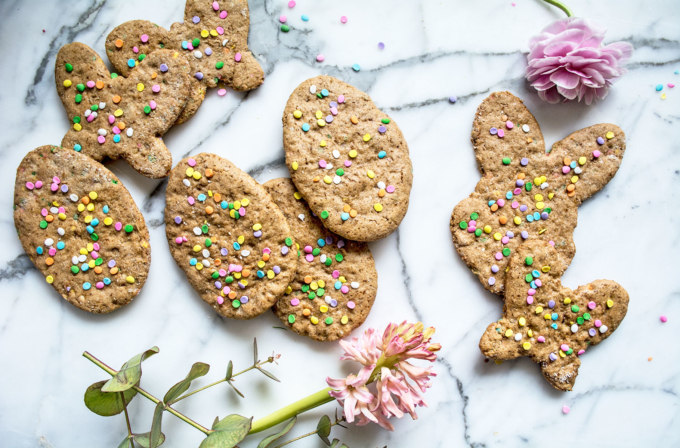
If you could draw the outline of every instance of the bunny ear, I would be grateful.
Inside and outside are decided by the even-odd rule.
[[[548,158],[552,161],[553,171],[553,177],[562,182],[562,187],[566,189],[567,195],[578,204],[602,189],[613,177],[619,169],[626,148],[624,132],[616,125],[604,123],[592,126],[575,132],[563,140],[553,145]]]
[[[570,357],[559,358],[555,361],[551,362],[545,361],[540,363],[542,373],[545,379],[555,388],[562,391],[571,391],[573,388],[581,362],[577,356],[568,356]]]
[[[479,345],[481,352],[488,358],[496,360],[509,360],[524,356],[527,354],[521,352],[522,348],[513,338],[509,338],[504,336],[505,329],[513,326],[507,319],[503,318],[496,322],[489,325],[482,336]]]
[[[471,134],[471,138],[479,168],[482,174],[497,176],[506,174],[512,178],[521,168],[520,161],[526,157],[530,162],[537,161],[544,158],[545,145],[539,124],[520,99],[508,92],[494,92],[481,103],[477,110]]]
[[[594,309],[589,310],[592,316],[592,320],[596,322],[597,331],[589,340],[589,346],[593,346],[598,344],[608,337],[619,327],[627,312],[629,301],[629,295],[623,287],[614,281],[608,280],[596,280],[587,285],[581,286],[573,293],[585,303],[595,303]],[[601,325],[597,325],[598,319]]]
[[[145,58],[155,50],[162,49],[170,42],[170,36],[167,30],[149,21],[143,20],[132,20],[124,23],[116,27],[108,34],[105,44],[106,52],[109,59],[118,73],[127,78],[133,69]]]

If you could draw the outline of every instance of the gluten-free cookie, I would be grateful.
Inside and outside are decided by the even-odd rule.
[[[541,365],[541,371],[548,382],[558,390],[571,391],[577,377],[582,355],[611,335],[618,328],[628,309],[629,295],[618,283],[608,280],[598,280],[574,290],[562,286],[560,280],[566,266],[554,248],[545,242],[538,240],[532,240],[520,246],[512,256],[505,277],[505,300],[502,319],[488,326],[479,344],[482,353],[489,358],[500,361],[526,356]]]
[[[116,70],[128,77],[142,60],[160,49],[172,49],[187,57],[191,66],[190,98],[187,106],[178,120],[179,124],[193,116],[205,98],[206,89],[216,87],[220,81],[238,91],[246,91],[254,89],[264,82],[264,72],[248,49],[247,41],[250,23],[248,4],[246,0],[217,1],[203,0],[187,0],[184,15],[184,23],[173,23],[169,31],[147,20],[134,20],[123,23],[110,32],[105,43],[108,57]]]
[[[67,113],[71,127],[62,140],[62,146],[73,149],[98,161],[122,158],[141,174],[151,178],[161,178],[167,176],[172,166],[172,157],[161,137],[173,124],[184,108],[188,98],[189,74],[188,62],[184,58],[176,57],[175,52],[167,50],[155,52],[140,63],[138,69],[127,78],[112,75],[96,52],[83,43],[72,43],[62,47],[56,56],[55,77],[57,92]]]
[[[296,276],[283,296],[272,309],[285,325],[297,333],[319,341],[331,341],[345,337],[364,322],[370,311],[377,293],[377,273],[372,255],[366,243],[350,241],[336,235],[323,226],[319,217],[314,215],[289,178],[272,179],[264,185],[286,218],[296,242],[296,251],[299,257]]]
[[[378,109],[368,95],[348,84],[329,76],[319,76],[300,83],[288,100],[283,115],[283,135],[286,160],[294,184],[326,228],[345,238],[356,241],[371,241],[386,237],[397,228],[407,211],[412,183],[412,169],[408,147],[401,131],[393,120]]]
[[[282,296],[295,274],[297,263],[294,239],[286,220],[264,187],[229,161],[214,154],[202,153],[182,160],[171,172],[167,188],[165,213],[166,233],[171,253],[178,265],[185,273],[190,283],[204,301],[226,318],[249,319],[264,313]]]
[[[107,313],[129,303],[140,291],[148,276],[150,257],[149,235],[144,219],[126,188],[114,174],[99,163],[71,149],[48,145],[37,148],[26,155],[17,169],[14,197],[14,220],[18,236],[26,253],[45,279],[64,299],[81,309],[94,313]]]
[[[483,101],[476,113],[471,136],[476,157],[482,176],[473,193],[454,208],[450,222],[450,226],[456,250],[487,290],[502,295],[508,259],[525,243],[534,240],[544,241],[554,247],[563,264],[567,267],[576,253],[572,235],[577,224],[577,207],[586,199],[600,190],[613,178],[621,163],[626,148],[624,132],[614,124],[598,124],[575,132],[546,150],[539,124],[520,99],[507,92],[495,92]]]

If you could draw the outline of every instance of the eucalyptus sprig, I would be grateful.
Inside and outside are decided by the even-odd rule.
[[[228,383],[240,397],[245,397],[234,385],[234,378],[252,370],[257,370],[272,380],[281,382],[276,376],[264,369],[263,365],[276,362],[280,355],[273,354],[262,361],[258,356],[257,341],[254,340],[253,365],[239,372],[233,374],[233,364],[230,360],[224,377],[203,387],[188,392],[193,381],[209,373],[210,365],[200,362],[193,364],[187,376],[169,389],[161,400],[140,387],[140,382],[142,375],[142,362],[159,352],[158,348],[154,347],[133,357],[117,371],[86,351],[82,355],[112,376],[109,380],[100,381],[88,387],[84,396],[85,405],[93,412],[102,416],[112,416],[124,413],[127,431],[127,435],[117,448],[134,448],[138,446],[145,448],[156,448],[165,442],[165,435],[161,432],[163,412],[168,412],[207,435],[198,448],[233,448],[248,435],[270,428],[280,422],[270,418],[261,419],[253,429],[253,417],[248,418],[237,414],[231,414],[222,419],[216,417],[210,429],[198,423],[172,407],[176,403],[197,393],[224,382]],[[150,430],[145,433],[133,433],[127,406],[138,393],[156,404]],[[316,434],[331,448],[349,448],[335,439],[331,442],[328,438],[332,427],[345,421],[345,417],[338,419],[336,412],[335,421],[331,422],[328,416],[323,416],[319,422],[316,430],[283,443],[273,448],[278,448],[309,436]],[[298,414],[329,401],[333,399],[298,409],[282,430],[265,438],[258,444],[258,448],[272,447],[273,443],[288,433],[296,423]]]

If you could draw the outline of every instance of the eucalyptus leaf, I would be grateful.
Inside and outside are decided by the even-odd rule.
[[[258,444],[257,448],[266,448],[270,445],[276,440],[287,434],[293,427],[296,423],[297,419],[297,415],[290,420],[288,422],[285,426],[281,431],[274,434],[270,435],[264,439]]]
[[[280,382],[280,380],[272,374],[264,369],[260,368],[257,370],[259,370],[268,377],[275,381]]]
[[[128,436],[119,444],[118,448],[129,448],[131,443],[131,442]],[[135,446],[131,447],[134,448],[134,447]]]
[[[150,446],[150,432],[146,432],[148,433],[138,434],[133,434],[133,437],[134,441],[144,448],[149,448]],[[160,441],[157,446],[159,446],[163,444],[165,440],[165,436],[162,432],[160,435]]]
[[[119,392],[102,392],[102,386],[107,382],[104,380],[93,384],[87,388],[84,397],[85,405],[93,412],[101,416],[111,416],[119,414],[124,410],[123,398]],[[125,399],[125,405],[129,404],[130,402],[137,393],[135,389],[129,389],[123,392]]]
[[[231,381],[229,381],[228,384],[231,385],[231,386],[237,394],[243,398],[245,398],[243,394],[235,387]]]
[[[257,364],[258,360],[258,351],[256,338],[254,338],[254,364]]]
[[[247,418],[236,414],[232,414],[217,422],[213,426],[213,431],[201,444],[199,448],[233,448],[246,437],[251,428],[252,422],[252,418]]]
[[[152,347],[152,348],[142,353],[135,356],[123,365],[119,372],[108,381],[106,383],[102,388],[102,392],[118,392],[128,390],[138,383],[142,375],[141,363],[146,359],[158,353],[159,351],[158,347]]]
[[[151,429],[149,433],[149,448],[154,448],[158,447],[161,443],[161,429],[162,415],[164,410],[164,406],[163,402],[158,402],[154,411]]]
[[[219,418],[217,415],[215,419],[213,422],[211,429],[214,429],[215,425],[219,422]]]
[[[332,442],[330,446],[330,448],[336,448],[340,441],[339,439],[335,438]]]
[[[331,422],[328,416],[324,415],[319,421],[317,425],[317,433],[320,438],[330,447],[331,443],[328,437],[331,431]]]
[[[231,360],[230,360],[228,364],[226,375],[226,379],[227,381],[231,379],[232,378],[233,368],[233,364]]]
[[[169,405],[173,402],[188,390],[193,380],[206,375],[211,367],[207,364],[198,362],[193,364],[190,371],[185,379],[175,384],[165,395],[163,401]]]

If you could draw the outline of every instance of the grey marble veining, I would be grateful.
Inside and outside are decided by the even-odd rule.
[[[416,422],[407,417],[395,423],[394,434],[371,425],[332,432],[353,447],[545,446],[671,447],[680,445],[680,356],[676,331],[680,317],[678,205],[680,198],[680,87],[655,92],[655,84],[680,83],[680,1],[656,2],[569,0],[574,13],[596,20],[609,28],[605,42],[625,40],[636,46],[628,71],[603,102],[590,107],[576,103],[553,105],[542,102],[524,80],[528,38],[563,13],[537,0],[440,1],[389,2],[300,0],[292,11],[284,0],[251,1],[250,47],[267,73],[264,85],[249,94],[230,91],[222,98],[212,89],[194,119],[169,131],[164,138],[175,160],[207,150],[228,158],[261,182],[288,174],[283,161],[280,115],[290,92],[303,80],[321,73],[335,76],[368,92],[379,107],[395,118],[408,141],[415,172],[409,211],[397,232],[371,245],[380,279],[377,303],[363,328],[414,318],[436,327],[443,349],[435,367],[438,375]],[[272,327],[281,325],[272,313],[244,323],[220,318],[197,297],[170,256],[164,234],[163,216],[165,181],[143,178],[121,161],[107,164],[123,181],[144,214],[151,232],[152,258],[149,281],[133,303],[109,315],[90,315],[67,304],[51,289],[23,253],[14,229],[11,209],[15,168],[27,151],[43,144],[59,144],[69,125],[55,90],[53,71],[56,52],[67,42],[81,41],[103,55],[105,37],[112,28],[129,19],[148,19],[166,27],[183,18],[183,1],[73,1],[34,2],[0,1],[0,102],[3,113],[0,122],[0,207],[5,210],[0,216],[0,445],[13,447],[116,446],[125,435],[123,418],[101,418],[87,411],[81,399],[86,386],[107,376],[80,355],[86,349],[114,366],[154,344],[162,351],[145,364],[143,386],[159,396],[185,375],[193,361],[209,362],[214,370],[202,384],[222,374],[230,358],[238,369],[251,359],[251,339],[256,336],[262,354],[274,350],[283,356],[272,370],[282,381],[281,385],[251,374],[238,382],[245,401],[223,387],[183,402],[177,407],[203,424],[233,412],[260,417],[324,386],[324,377],[349,374],[350,366],[337,360],[342,352],[338,344],[320,344]],[[537,118],[549,145],[575,130],[600,122],[616,123],[626,132],[628,149],[619,172],[609,185],[580,207],[575,239],[577,254],[562,281],[571,288],[602,277],[620,282],[632,295],[627,318],[611,338],[583,356],[575,391],[565,394],[552,389],[528,358],[496,365],[479,354],[478,341],[486,325],[500,317],[503,302],[483,289],[455,252],[447,228],[452,207],[471,192],[479,176],[468,136],[476,107],[491,91],[508,90],[522,98]],[[168,415],[163,425],[168,447],[198,447],[203,435]],[[130,407],[136,432],[149,430],[152,404],[138,397]],[[333,404],[304,415],[294,433],[310,431],[322,413],[333,413]],[[278,18],[285,13],[292,31],[280,33]],[[321,447],[321,441],[311,438],[292,446]],[[447,102],[450,94],[459,97],[455,106]],[[567,416],[560,411],[565,404],[572,408]],[[660,324],[661,313],[670,319]]]

